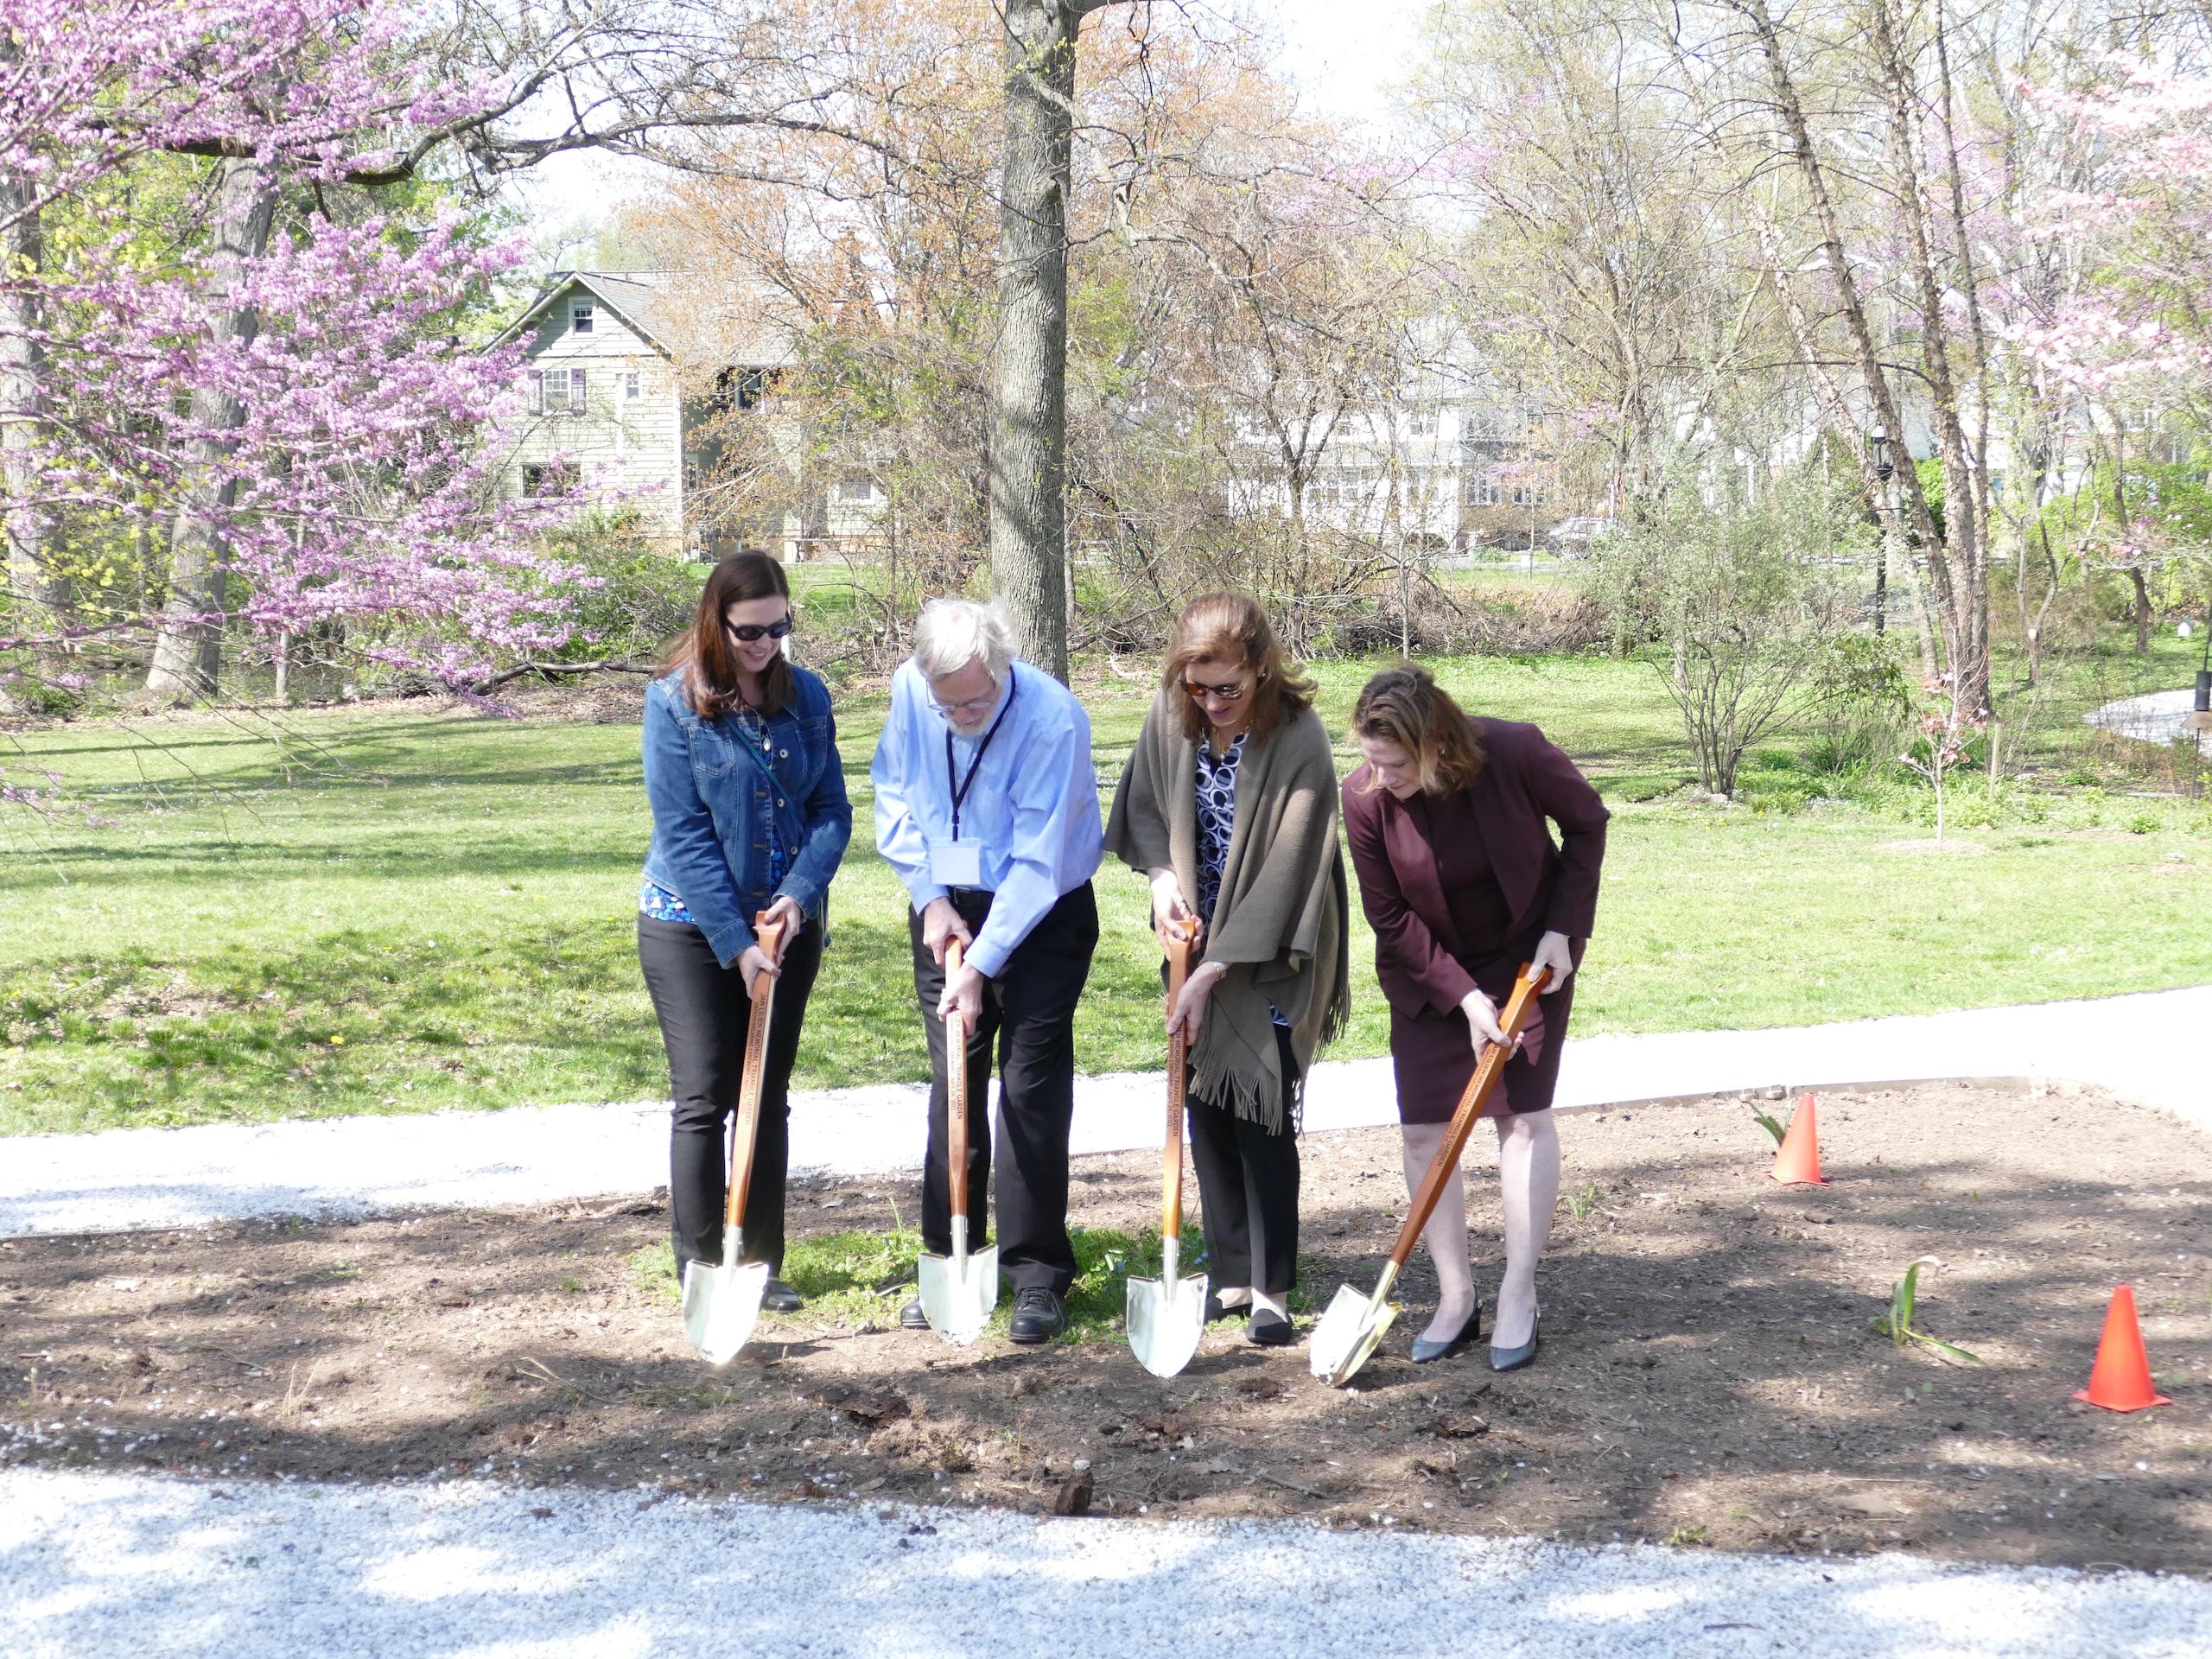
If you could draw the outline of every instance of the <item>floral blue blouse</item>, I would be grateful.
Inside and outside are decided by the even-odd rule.
[[[1209,741],[1201,740],[1197,746],[1194,782],[1198,839],[1198,912],[1210,930],[1217,905],[1226,857],[1234,829],[1237,772],[1249,734],[1240,734],[1224,753],[1216,755]],[[1287,1027],[1287,1020],[1271,1003],[1270,1014],[1276,1027]]]

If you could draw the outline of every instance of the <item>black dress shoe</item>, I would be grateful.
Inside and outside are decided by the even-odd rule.
[[[931,1327],[920,1298],[917,1296],[906,1303],[899,1311],[899,1324],[903,1330],[925,1331]]]
[[[1540,1347],[1540,1330],[1533,1325],[1529,1341],[1516,1348],[1507,1350],[1493,1345],[1491,1351],[1491,1365],[1494,1372],[1506,1372],[1524,1368],[1534,1361]]]
[[[1479,1335],[1479,1302],[1455,1336],[1445,1339],[1432,1341],[1426,1338],[1416,1338],[1412,1344],[1411,1357],[1414,1363],[1433,1363],[1453,1354],[1464,1344]]]
[[[1265,1308],[1255,1308],[1252,1314],[1249,1332],[1249,1339],[1257,1345],[1275,1346],[1289,1345],[1295,1340],[1295,1331],[1292,1321]]]
[[[1230,1305],[1224,1304],[1217,1294],[1209,1291],[1205,1306],[1205,1321],[1209,1324],[1228,1319],[1248,1318],[1253,1311],[1249,1302]]]
[[[1063,1300],[1051,1290],[1038,1287],[1019,1290],[1009,1326],[1009,1338],[1017,1344],[1035,1344],[1045,1343],[1061,1334],[1066,1328],[1067,1318]]]
[[[804,1300],[795,1289],[778,1278],[771,1277],[766,1281],[760,1305],[765,1311],[781,1314],[795,1313],[804,1307]]]

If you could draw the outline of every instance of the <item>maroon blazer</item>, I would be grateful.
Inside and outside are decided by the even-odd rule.
[[[1536,923],[1580,943],[1592,933],[1609,813],[1573,761],[1534,725],[1478,716],[1472,719],[1486,753],[1485,764],[1467,788],[1496,879],[1510,907],[1516,937]],[[1465,954],[1453,928],[1434,856],[1421,830],[1395,796],[1371,785],[1372,769],[1363,763],[1342,785],[1343,814],[1364,911],[1376,937],[1376,976],[1390,1006],[1409,1017],[1428,1008],[1447,1017],[1475,985],[1459,959]],[[1554,845],[1546,819],[1558,823],[1562,840]]]

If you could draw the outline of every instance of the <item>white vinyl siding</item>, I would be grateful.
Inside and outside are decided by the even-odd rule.
[[[531,413],[513,435],[509,487],[518,493],[549,493],[555,488],[608,489],[640,516],[648,538],[670,556],[683,553],[682,398],[675,365],[612,308],[573,288],[555,296],[524,340],[531,378],[524,388]],[[589,328],[576,327],[579,309],[590,309]]]

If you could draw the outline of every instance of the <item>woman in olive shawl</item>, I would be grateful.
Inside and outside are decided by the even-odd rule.
[[[1347,1010],[1347,892],[1338,835],[1338,795],[1328,733],[1312,705],[1312,684],[1290,671],[1262,607],[1247,595],[1217,593],[1192,601],[1174,627],[1158,695],[1120,783],[1107,832],[1107,849],[1149,877],[1156,931],[1196,923],[1201,930],[1192,972],[1166,1021],[1190,1039],[1189,1123],[1218,1315],[1249,1309],[1251,1340],[1269,1346],[1293,1339],[1286,1300],[1296,1272],[1300,1168],[1295,1138],[1298,1100],[1317,1048],[1341,1031]]]

